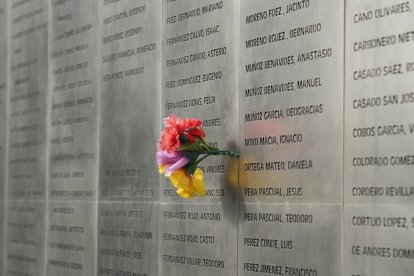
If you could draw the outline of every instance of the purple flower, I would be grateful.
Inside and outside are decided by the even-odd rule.
[[[156,158],[158,165],[162,165],[166,167],[165,175],[170,176],[172,172],[173,172],[178,169],[183,167],[188,164],[189,160],[188,158],[184,156],[184,152],[182,151],[177,151],[167,152],[169,151],[159,149],[157,153],[156,154]]]

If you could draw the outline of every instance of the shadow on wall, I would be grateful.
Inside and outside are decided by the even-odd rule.
[[[237,206],[239,212],[244,212],[239,208],[243,208],[244,205],[239,205],[239,195],[238,193],[241,186],[240,180],[243,179],[241,174],[239,180],[239,166],[241,162],[241,157],[237,158],[234,157],[230,158],[225,158],[225,167],[228,168],[224,175],[223,175],[221,179],[222,183],[225,183],[226,190],[229,193],[226,198],[227,202],[223,206],[223,212],[226,219],[229,223],[237,225],[238,223],[238,212],[234,212],[234,206]],[[236,153],[240,153],[240,149],[237,145],[235,141],[230,141],[226,148],[230,151]]]

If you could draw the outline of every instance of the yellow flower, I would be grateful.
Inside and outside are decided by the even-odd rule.
[[[203,173],[201,169],[197,168],[193,176],[189,175],[186,170],[181,168],[174,171],[168,178],[176,189],[177,189],[176,193],[180,196],[184,198],[192,198],[197,193],[202,197],[204,197],[206,192],[205,191],[205,186],[203,180]],[[160,167],[160,174],[162,170]]]
[[[197,193],[202,197],[204,197],[206,193],[205,186],[203,179],[203,171],[199,168],[197,168],[194,174],[193,179],[193,184]]]
[[[159,173],[161,174],[165,173],[166,168],[167,167],[163,165],[159,165]]]

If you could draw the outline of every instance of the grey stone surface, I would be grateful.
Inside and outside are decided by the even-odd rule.
[[[123,1],[111,3],[102,2],[100,9],[102,13],[100,29],[102,38],[99,43],[101,48],[99,77],[101,86],[101,101],[102,105],[100,119],[101,123],[100,146],[100,179],[99,192],[101,200],[115,200],[154,201],[158,200],[158,186],[159,178],[155,160],[156,142],[160,135],[161,67],[161,1]]]
[[[239,3],[235,1],[164,1],[162,22],[163,26],[163,53],[162,68],[163,76],[162,113],[164,118],[173,113],[180,117],[194,117],[203,121],[203,128],[208,135],[207,140],[217,147],[238,152],[238,76],[237,64],[238,54]],[[159,258],[161,275],[233,275],[237,274],[237,235],[237,189],[238,159],[223,157],[212,157],[201,164],[206,185],[206,198],[196,197],[191,201],[177,197],[175,188],[163,177],[160,183],[160,251]]]
[[[240,143],[242,150],[239,172],[239,257],[238,261],[239,275],[277,274],[284,275],[296,275],[300,272],[306,275],[341,275],[342,170],[343,134],[343,65],[344,23],[342,19],[344,11],[343,1],[304,1],[300,2],[243,1],[241,7],[240,26]]]
[[[45,240],[46,236],[45,225],[46,206],[44,201],[22,200],[12,199],[7,202],[8,209],[7,214],[7,234],[5,263],[5,275],[45,275]]]
[[[160,265],[160,275],[237,275],[237,237],[237,211],[233,205],[211,204],[199,204],[169,203],[160,205],[159,227],[160,247],[159,261]]]
[[[96,275],[96,258],[95,258],[97,242],[96,241],[97,207],[94,202],[82,201],[48,201],[47,239],[46,248],[47,253],[46,256],[46,275],[54,276],[55,275],[80,275],[85,276],[92,275]]]
[[[0,274],[11,276],[98,275],[102,276],[209,275],[307,275],[412,276],[414,242],[413,195],[413,104],[414,40],[413,1],[382,0],[378,1],[332,0],[261,1],[121,0],[86,1],[63,0],[14,0],[0,2],[0,174]],[[241,158],[213,157],[202,163],[207,192],[206,198],[195,197],[192,201],[178,198],[174,187],[157,171],[155,154],[163,119],[171,114],[202,119],[209,143],[241,154]]]
[[[406,205],[382,205],[346,205],[343,225],[344,241],[343,255],[344,257],[344,275],[391,275],[410,275],[412,272],[412,265],[410,253],[414,245],[412,237],[413,235],[413,220],[412,213]]]
[[[92,200],[97,198],[98,177],[97,173],[99,156],[98,155],[99,142],[98,131],[98,91],[97,76],[99,52],[97,51],[99,34],[98,27],[98,4],[94,1],[54,1],[50,14],[51,21],[50,34],[50,103],[49,107],[50,117],[48,138],[49,152],[49,199],[77,199]]]
[[[16,1],[10,2],[9,11],[10,17],[9,21],[10,29],[8,40],[8,57],[10,61],[8,75],[10,82],[7,101],[8,119],[8,132],[9,140],[7,148],[8,163],[7,204],[7,239],[5,249],[5,275],[44,275],[45,255],[44,247],[45,239],[45,222],[46,212],[45,203],[47,165],[46,167],[47,153],[46,149],[47,139],[46,133],[48,81],[48,6],[46,1],[37,1]]]
[[[323,202],[338,203],[342,200],[342,176],[343,66],[343,45],[344,41],[343,20],[343,1],[304,1],[299,5],[288,3],[275,3],[271,1],[243,1],[241,12],[240,56],[240,144],[243,150],[240,168],[240,194],[245,202],[304,202],[319,203]],[[275,195],[262,193],[258,188],[265,188]],[[254,21],[256,14],[263,14],[263,19]],[[300,192],[289,193],[289,188]],[[312,31],[303,33],[305,28]],[[280,192],[274,191],[280,187]]]
[[[7,208],[6,204],[6,200],[2,199],[0,201],[0,225],[1,223],[0,233],[0,273],[5,274],[5,269],[6,243],[6,212]]]
[[[414,25],[412,18],[412,6],[410,1],[401,6],[397,1],[381,1],[373,3],[366,2],[348,1],[347,11],[346,38],[346,53],[345,128],[345,151],[344,156],[345,178],[345,203],[390,204],[412,204],[412,198],[399,194],[393,195],[385,191],[404,189],[413,190],[413,170],[409,169],[412,165],[413,137],[413,100],[412,88],[414,83],[413,64],[414,53],[410,51],[412,47],[411,38]],[[381,195],[377,192],[370,195],[364,196],[362,190],[375,186]],[[400,13],[391,13],[386,17],[387,10],[395,9],[399,5]],[[381,47],[376,39],[383,39],[388,42]]]
[[[203,2],[188,1],[163,1],[163,59],[162,64],[163,76],[162,87],[163,85],[162,112],[164,118],[173,113],[180,117],[195,117],[203,121],[203,128],[208,134],[208,141],[217,147],[224,149],[230,149],[237,152],[238,128],[238,71],[236,66],[238,59],[238,20],[239,6],[238,2],[209,1]],[[225,158],[216,157],[208,159],[201,164],[205,178],[208,183],[206,198],[201,202],[223,202],[230,204],[235,202],[237,182],[237,166],[236,161]],[[174,188],[166,181],[162,181],[160,189],[161,200],[167,202],[177,201]]]
[[[0,200],[5,198],[4,194],[6,185],[5,181],[6,166],[6,146],[7,131],[5,131],[7,127],[7,103],[7,91],[8,84],[7,80],[8,72],[7,62],[8,56],[8,44],[7,46],[8,40],[3,38],[0,42],[0,130],[1,128],[0,137]],[[0,37],[7,37],[8,33],[8,11],[7,7],[8,2],[2,1],[0,4]]]
[[[1,39],[0,42],[0,274],[4,274],[5,241],[6,220],[5,222],[6,202],[5,190],[6,186],[6,169],[7,163],[6,159],[7,137],[7,101],[8,97],[7,92],[8,83],[7,78],[8,74],[8,65],[7,61],[8,57],[8,39]],[[0,4],[0,37],[7,37],[8,35],[9,24],[8,17],[8,1],[2,1]]]
[[[411,275],[412,271],[413,226],[411,210],[414,195],[413,176],[413,111],[414,95],[412,91],[414,71],[412,44],[414,23],[412,19],[413,5],[411,1],[402,2],[396,1],[346,1],[345,72],[344,179],[344,274],[349,275]]]
[[[10,12],[11,28],[9,37],[10,79],[9,105],[8,109],[9,117],[9,147],[8,160],[9,164],[8,179],[8,197],[19,198],[45,199],[46,187],[46,146],[47,142],[46,129],[48,93],[48,6],[46,1],[35,0],[31,1],[17,1],[12,3]]]
[[[135,273],[139,275],[158,275],[158,256],[158,210],[159,206],[157,203],[117,202],[103,202],[99,204],[99,224],[97,233],[98,245],[97,249],[98,259],[97,275],[129,275]]]
[[[323,205],[311,204],[307,205],[271,204],[247,204],[239,213],[239,257],[238,261],[239,275],[254,275],[258,273],[286,275],[301,275],[297,273],[307,275],[341,275],[341,205]]]

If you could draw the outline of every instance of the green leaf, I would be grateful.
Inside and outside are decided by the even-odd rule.
[[[198,140],[193,143],[185,143],[181,144],[178,148],[178,150],[187,151],[196,151],[198,152],[202,150],[201,144],[202,139],[201,139],[199,140]]]
[[[197,159],[200,154],[199,152],[193,151],[184,151],[184,156],[188,158],[189,160],[189,164],[196,162]]]
[[[200,138],[198,138],[195,142],[191,143],[191,142],[182,143],[178,149],[178,150],[187,151],[193,151],[201,153],[204,153],[214,151],[219,151],[219,149],[215,147],[208,144],[204,139]]]
[[[191,175],[193,175],[195,171],[197,168],[197,163],[192,163],[190,164],[189,164],[183,168]]]

